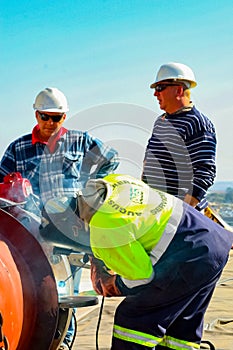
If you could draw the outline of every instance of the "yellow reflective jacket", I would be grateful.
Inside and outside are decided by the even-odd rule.
[[[104,178],[107,193],[104,202],[93,216],[90,222],[90,241],[92,250],[96,258],[103,260],[108,268],[120,275],[125,284],[129,287],[133,287],[142,284],[148,283],[153,277],[153,266],[163,253],[171,241],[175,233],[182,214],[182,202],[169,194],[153,189],[141,181],[127,175],[111,174]]]

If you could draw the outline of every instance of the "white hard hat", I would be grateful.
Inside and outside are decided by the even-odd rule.
[[[154,83],[150,85],[151,88],[155,88],[155,87],[159,82],[167,80],[170,80],[182,82],[188,87],[186,88],[193,88],[197,85],[195,77],[193,72],[189,66],[179,63],[174,62],[170,62],[161,66],[158,72]]]
[[[50,87],[46,88],[39,93],[36,97],[35,102],[33,105],[34,110],[37,110],[47,112],[53,112],[64,113],[68,111],[69,110],[67,100],[65,96],[59,89]]]

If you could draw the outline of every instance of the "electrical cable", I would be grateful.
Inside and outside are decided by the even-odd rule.
[[[96,332],[96,350],[99,350],[98,341],[99,332],[100,324],[102,316],[103,309],[104,303],[104,297],[103,295],[100,308],[99,313],[97,325]]]
[[[208,345],[210,350],[216,350],[213,344],[209,341],[201,341],[201,344],[205,344]],[[203,348],[201,345],[200,349],[206,349],[206,347]]]
[[[72,348],[74,344],[75,339],[77,334],[77,321],[74,310],[72,310],[72,317],[74,321],[74,332],[71,343],[69,345],[69,350],[72,350]]]

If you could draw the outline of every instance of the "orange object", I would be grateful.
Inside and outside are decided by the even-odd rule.
[[[11,350],[49,350],[55,335],[58,318],[58,297],[55,280],[51,266],[39,243],[33,236],[21,223],[8,213],[0,209],[0,243],[1,241],[0,250],[0,277],[4,279],[1,283],[0,298],[0,313],[2,313],[3,323],[2,331],[8,340],[9,346],[4,348]],[[20,307],[20,314],[16,316],[17,307]],[[12,335],[9,331],[13,329]],[[23,316],[22,313],[22,305],[23,307]],[[3,252],[1,248],[4,247]],[[11,309],[13,311],[11,316]]]
[[[2,318],[2,333],[6,338],[9,344],[11,350],[16,350],[21,334],[23,322],[23,294],[21,281],[20,277],[19,272],[8,247],[4,241],[0,241],[0,281],[1,279],[0,288],[0,310]]]

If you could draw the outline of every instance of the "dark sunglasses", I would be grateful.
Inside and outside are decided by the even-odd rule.
[[[42,121],[48,121],[50,119],[54,122],[60,122],[64,115],[64,114],[53,115],[49,115],[44,113],[38,112],[39,115]]]
[[[185,88],[183,84],[179,84],[173,83],[174,84],[169,83],[171,84],[159,84],[155,86],[155,90],[156,92],[160,92],[164,90],[169,86],[183,86]]]
[[[169,86],[172,86],[174,84],[159,84],[155,86],[155,90],[156,92],[160,92],[164,90]]]

